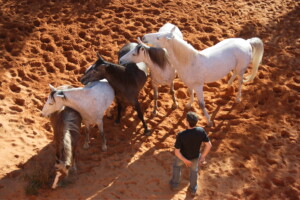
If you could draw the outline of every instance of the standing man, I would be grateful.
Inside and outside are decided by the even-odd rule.
[[[175,144],[175,160],[173,166],[173,175],[170,181],[170,185],[172,190],[176,190],[179,184],[181,175],[181,167],[184,165],[190,168],[190,185],[188,191],[192,196],[195,196],[197,191],[198,165],[202,166],[204,163],[207,155],[211,149],[212,145],[204,129],[200,127],[195,127],[198,121],[198,117],[196,113],[192,112],[188,112],[187,115],[188,129],[185,130],[179,133],[177,136]],[[201,155],[200,153],[200,148],[202,143],[205,145],[204,149]]]

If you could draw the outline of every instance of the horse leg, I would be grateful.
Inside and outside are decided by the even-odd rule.
[[[75,173],[77,173],[76,158],[77,157],[76,152],[77,146],[75,143],[75,146],[72,146],[72,158],[73,156],[72,161],[72,171]]]
[[[243,83],[243,77],[244,73],[246,70],[247,69],[243,70],[239,73],[238,80],[239,85],[238,88],[238,92],[236,98],[236,102],[239,102],[237,103],[241,102],[241,98],[242,96],[241,92]]]
[[[75,158],[73,158],[73,162],[72,169],[73,173],[77,173],[77,167],[76,163]]]
[[[196,94],[197,94],[199,106],[200,106],[206,118],[207,122],[209,126],[213,126],[213,124],[207,111],[205,107],[204,97],[203,92],[203,85],[201,85],[195,89]]]
[[[178,106],[178,104],[176,100],[174,89],[174,83],[173,80],[170,86],[170,93],[172,97],[173,101],[172,109],[176,109]]]
[[[228,82],[229,86],[231,86],[233,81],[234,81],[235,77],[236,79],[237,73],[235,69],[234,72],[234,73]]]
[[[117,101],[117,109],[118,113],[117,111],[117,117],[115,121],[114,125],[119,125],[120,123],[121,114],[122,110],[122,106],[120,101],[118,99]]]
[[[188,88],[188,92],[190,97],[190,100],[188,104],[187,103],[185,107],[188,109],[190,109],[192,104],[194,101],[194,93],[193,89]]]
[[[83,147],[84,149],[88,149],[89,148],[90,138],[90,128],[89,124],[85,124],[85,133],[86,137],[85,142]]]
[[[135,108],[138,114],[139,119],[142,121],[144,129],[145,129],[144,132],[144,134],[148,136],[149,134],[150,136],[150,131],[149,131],[147,126],[144,120],[143,113],[140,107],[140,105],[137,99],[136,98],[135,104]]]
[[[157,111],[157,106],[158,108],[157,104],[158,94],[158,86],[153,84],[152,82],[152,86],[154,91],[154,109],[152,113],[154,114],[152,115],[156,115]]]
[[[107,118],[112,119],[113,115],[112,117],[112,109],[114,108],[109,108],[106,110],[106,114]]]
[[[102,151],[106,152],[107,150],[106,139],[103,127],[103,121],[102,118],[98,124],[98,127],[100,131],[100,133],[102,137]]]

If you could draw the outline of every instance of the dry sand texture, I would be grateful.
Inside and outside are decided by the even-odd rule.
[[[174,23],[180,28],[186,40],[199,50],[209,47],[226,38],[235,37],[249,38],[258,37],[262,39],[265,45],[265,53],[255,81],[244,85],[242,103],[234,104],[237,82],[231,88],[227,84],[230,75],[217,82],[207,84],[204,89],[206,106],[214,121],[216,127],[205,127],[212,141],[213,147],[207,159],[208,163],[200,172],[198,198],[205,199],[299,199],[300,189],[300,163],[299,128],[300,106],[299,102],[300,78],[300,13],[299,2],[293,0],[237,1],[183,0],[121,0],[58,1],[54,0],[0,0],[0,170],[0,199],[17,199],[34,198],[34,196],[26,196],[25,187],[29,193],[28,182],[33,187],[42,183],[37,181],[38,176],[47,182],[46,174],[54,159],[53,135],[48,119],[40,116],[41,110],[50,91],[48,84],[82,86],[79,80],[86,68],[95,61],[97,51],[110,62],[117,62],[117,52],[121,46],[147,33],[155,32],[166,22]],[[172,102],[167,85],[160,88],[158,116],[152,117],[153,103],[153,93],[149,79],[139,98],[152,135],[147,137],[142,134],[142,125],[133,109],[129,107],[124,114],[120,127],[113,126],[113,120],[104,118],[104,127],[108,141],[108,153],[101,152],[101,138],[94,127],[90,150],[79,150],[78,174],[71,179],[68,184],[53,191],[46,186],[39,190],[38,199],[190,199],[186,194],[188,183],[188,170],[183,170],[183,179],[178,192],[171,192],[168,187],[173,156],[173,146],[177,132],[185,128],[184,117],[187,111],[183,107],[188,101],[187,87],[177,78],[174,84],[180,108],[171,110]],[[199,126],[207,126],[199,106],[195,102],[192,109],[202,117]]]

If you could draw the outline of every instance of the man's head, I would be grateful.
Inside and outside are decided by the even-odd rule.
[[[191,127],[197,126],[196,125],[198,121],[198,117],[196,113],[195,112],[191,112],[191,111],[187,113],[187,120],[189,124],[190,128]]]

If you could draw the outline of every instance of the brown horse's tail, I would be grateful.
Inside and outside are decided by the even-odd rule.
[[[245,78],[244,82],[252,81],[256,75],[258,70],[259,64],[261,63],[264,51],[264,46],[262,40],[256,37],[246,40],[250,43],[252,47],[252,64],[253,68],[252,70],[252,74]]]

